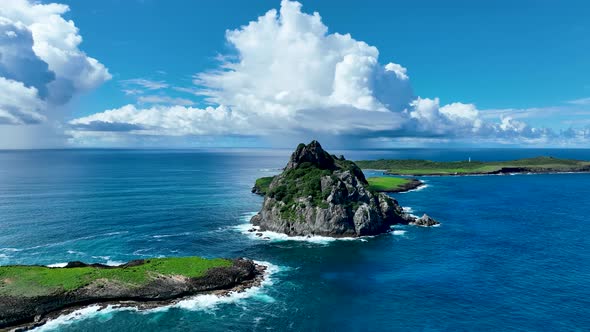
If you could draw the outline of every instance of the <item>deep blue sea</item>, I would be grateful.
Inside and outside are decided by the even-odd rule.
[[[255,178],[277,173],[286,163],[291,150],[88,150],[0,151],[0,264],[58,264],[74,260],[115,264],[133,259],[164,256],[248,257],[268,264],[270,273],[260,288],[223,298],[207,295],[188,299],[174,306],[146,312],[86,309],[66,317],[62,317],[39,329],[51,331],[326,331],[589,331],[590,322],[590,174],[441,177],[424,177],[428,187],[417,191],[394,195],[403,206],[416,215],[426,212],[443,223],[439,228],[399,227],[393,233],[365,239],[332,241],[324,238],[289,240],[277,235],[266,241],[244,232],[249,217],[260,208],[263,199],[249,192]],[[402,149],[366,151],[331,151],[353,159],[396,158],[423,158],[435,160],[501,160],[546,155],[590,160],[590,150],[450,150]],[[371,170],[367,175],[381,174]]]

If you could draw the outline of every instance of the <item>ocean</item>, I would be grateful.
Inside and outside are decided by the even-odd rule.
[[[268,265],[269,275],[260,287],[228,297],[205,295],[188,298],[176,305],[147,311],[102,309],[92,306],[52,321],[37,331],[367,331],[586,331],[590,330],[590,174],[564,174],[448,177],[422,177],[427,185],[420,190],[392,195],[410,212],[417,215],[427,213],[443,223],[437,228],[397,227],[394,232],[374,237],[351,240],[289,238],[275,234],[264,240],[247,232],[249,217],[261,208],[262,198],[249,192],[256,178],[276,174],[287,162],[291,150],[222,149],[218,150],[68,150],[0,151],[0,265],[17,264],[59,265],[72,260],[115,264],[141,258],[198,255],[208,257],[247,257]],[[439,160],[504,160],[542,155],[590,160],[590,150],[490,149],[439,150],[427,149],[330,151],[352,159],[413,158]],[[366,175],[380,175],[380,171],[365,171]]]

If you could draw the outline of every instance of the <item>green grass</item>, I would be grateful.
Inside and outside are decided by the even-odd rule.
[[[383,192],[384,191],[394,191],[401,188],[406,184],[413,180],[405,178],[387,177],[372,177],[367,179],[369,185],[369,189],[375,191]]]
[[[183,257],[181,258],[155,258],[146,260],[145,264],[136,266],[105,269],[91,267],[69,268],[52,268],[41,266],[0,266],[0,295],[31,296],[47,295],[57,292],[74,290],[89,284],[94,281],[102,279],[119,282],[133,286],[142,286],[158,275],[179,275],[187,277],[199,277],[204,275],[206,271],[214,267],[231,266],[232,261],[224,259],[206,259],[199,257]]]
[[[261,194],[265,196],[268,191],[269,187],[271,183],[274,178],[274,176],[270,176],[272,177],[263,177],[256,180],[255,185],[256,190]]]
[[[506,167],[517,167],[524,168],[531,172],[540,171],[561,171],[565,172],[570,171],[586,171],[590,170],[590,162],[549,157],[538,157],[501,162],[495,161],[491,162],[471,161],[436,162],[425,160],[380,160],[358,161],[356,162],[359,167],[367,169],[383,169],[393,174],[408,175],[445,175],[466,174],[489,173],[495,172]]]
[[[285,204],[281,207],[281,213],[282,217],[288,220],[296,220],[296,216],[294,210],[298,204],[297,199],[311,197],[311,206],[327,207],[325,200],[330,192],[324,193],[321,190],[321,177],[332,175],[332,171],[327,169],[321,169],[309,163],[303,163],[298,167],[284,172],[280,184],[268,191],[267,195]]]
[[[268,186],[273,179],[273,177],[257,179],[255,186],[261,192],[283,203],[281,210],[281,217],[287,220],[297,221],[302,216],[297,216],[295,211],[299,204],[305,204],[298,201],[301,198],[306,198],[311,197],[310,204],[314,207],[327,208],[328,204],[326,200],[330,192],[322,192],[321,187],[321,178],[325,176],[333,176],[334,170],[343,171],[349,171],[356,176],[362,181],[366,181],[360,168],[350,161],[332,157],[334,160],[334,168],[326,169],[319,168],[315,165],[308,162],[301,163],[297,168],[291,169],[284,172],[278,185],[269,190]]]

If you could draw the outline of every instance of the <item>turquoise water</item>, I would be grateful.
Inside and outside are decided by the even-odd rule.
[[[201,296],[184,301],[177,306],[145,312],[85,309],[73,319],[63,317],[42,328],[53,331],[114,331],[331,330],[354,331],[398,330],[405,331],[554,331],[558,330],[587,331],[590,324],[590,239],[590,174],[441,177],[424,177],[427,188],[394,196],[415,214],[428,213],[442,222],[441,228],[400,227],[390,234],[360,240],[336,241],[318,238],[307,241],[286,241],[277,235],[269,241],[251,237],[244,229],[249,216],[258,210],[263,199],[249,192],[255,178],[273,174],[286,163],[290,150],[157,151],[141,150],[0,151],[0,264],[56,264],[74,260],[113,264],[143,257],[198,255],[210,257],[248,257],[269,264],[270,275],[261,288],[227,298]],[[590,159],[590,150],[414,150],[338,151],[351,159],[376,158],[426,158],[438,160],[468,159],[493,160],[545,155]]]

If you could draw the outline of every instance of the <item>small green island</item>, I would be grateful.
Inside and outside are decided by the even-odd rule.
[[[385,170],[385,174],[412,176],[437,175],[485,175],[521,173],[549,173],[590,172],[590,162],[586,161],[567,159],[561,159],[546,156],[540,157],[514,160],[510,161],[492,161],[488,162],[476,161],[460,161],[440,162],[425,160],[388,160],[384,159],[376,160],[364,160],[354,162],[363,169],[374,169]]]
[[[198,257],[174,257],[135,260],[119,266],[110,266],[99,264],[87,264],[80,262],[70,262],[64,267],[29,266],[21,265],[0,266],[0,329],[23,324],[28,327],[43,324],[52,314],[56,314],[65,309],[96,303],[115,303],[123,301],[134,306],[158,305],[187,296],[218,291],[238,290],[253,286],[260,280],[264,267],[256,265],[253,261],[245,259],[209,259]]]

